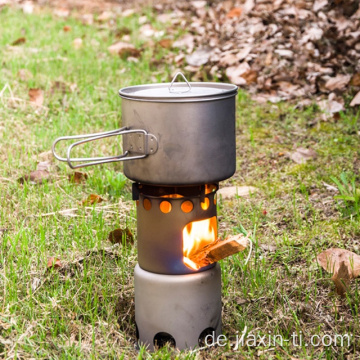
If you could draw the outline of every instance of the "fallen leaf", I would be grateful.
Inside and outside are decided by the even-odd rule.
[[[59,17],[63,17],[64,18],[69,16],[70,14],[70,10],[67,8],[56,8],[53,12],[54,15]]]
[[[339,113],[339,112],[344,110],[344,108],[343,104],[342,104],[337,101],[333,100],[325,100],[327,99],[320,101],[318,104],[319,108],[326,113],[330,114],[334,114]]]
[[[242,8],[238,7],[236,7],[232,9],[227,13],[226,17],[227,16],[229,18],[240,17],[242,13]]]
[[[334,274],[338,273],[340,268],[341,263],[344,262],[348,269],[350,275],[350,279],[358,277],[360,274],[360,256],[350,251],[343,249],[335,248],[331,248],[324,251],[317,256],[317,260],[324,270]]]
[[[344,260],[340,263],[339,270],[332,276],[332,280],[334,281],[336,289],[337,294],[343,297],[344,297],[348,289],[350,282],[350,275],[349,270]]]
[[[344,89],[351,79],[351,76],[349,75],[338,75],[335,77],[333,77],[328,80],[327,81],[325,84],[325,88],[326,88],[331,91]]]
[[[310,149],[302,148],[297,148],[295,151],[289,154],[288,155],[291,160],[298,164],[303,164],[307,161],[316,157],[318,155],[317,154],[314,150]]]
[[[25,37],[21,37],[19,38],[12,43],[10,44],[13,46],[22,44],[26,42],[26,38]]]
[[[49,269],[56,268],[54,269],[59,268],[62,266],[60,259],[54,257],[50,257],[48,260],[47,264],[47,268]]]
[[[206,64],[209,60],[212,50],[208,48],[200,48],[196,50],[191,54],[186,56],[186,60],[189,65],[192,66],[200,66]]]
[[[283,57],[287,58],[292,59],[294,55],[293,51],[285,49],[276,49],[274,52],[281,56],[282,57]]]
[[[41,279],[40,278],[34,277],[34,278],[32,282],[31,288],[33,292],[39,287],[41,283]]]
[[[63,31],[66,32],[70,32],[71,30],[71,26],[67,25],[66,24],[63,28]]]
[[[105,200],[98,195],[96,194],[90,194],[87,198],[82,201],[82,205],[91,205],[95,204],[100,203]]]
[[[189,34],[188,34],[175,41],[172,46],[174,48],[186,48],[188,53],[192,52],[194,47],[195,40],[193,35]]]
[[[48,171],[49,173],[51,166],[51,162],[49,161],[42,161],[38,163],[36,170],[41,171]]]
[[[33,77],[32,73],[29,70],[25,69],[20,69],[17,74],[17,76],[21,79],[19,80],[26,81],[27,81]]]
[[[44,99],[44,94],[42,90],[37,88],[30,88],[28,94],[29,94],[30,102],[40,107],[43,105]]]
[[[88,178],[88,174],[76,171],[70,174],[69,174],[68,178],[71,183],[73,183],[80,184],[85,182]]]
[[[252,69],[250,67],[247,62],[244,62],[236,66],[232,66],[227,68],[226,71],[226,75],[233,84],[238,85],[244,85],[246,84],[246,80],[241,76]]]
[[[49,180],[50,179],[50,175],[49,171],[45,170],[34,170],[36,171],[32,171],[29,175],[25,175],[22,177],[18,179],[18,182],[22,184],[23,184],[28,181],[34,184],[42,184],[45,180]]]
[[[351,79],[351,85],[354,86],[360,86],[360,73],[357,73],[353,75]]]
[[[323,184],[328,191],[338,192],[339,191],[338,188],[332,185],[328,184],[324,182],[323,183]]]
[[[350,103],[350,107],[351,105],[352,107],[358,105],[360,105],[360,90],[354,97]]]
[[[127,228],[123,229],[116,229],[110,232],[108,238],[109,241],[114,244],[116,243],[121,244],[123,243],[123,237],[124,239],[126,244],[133,244],[134,242],[134,237],[131,231]]]
[[[254,187],[250,186],[232,186],[228,187],[225,187],[218,190],[217,194],[221,196],[223,200],[224,199],[229,199],[233,198],[237,196],[242,197],[246,197],[258,191],[258,189]]]
[[[72,43],[72,44],[75,50],[76,48],[77,50],[81,48],[83,44],[83,40],[80,38],[75,38]]]
[[[113,55],[118,55],[123,52],[128,51],[136,50],[135,46],[129,43],[123,42],[119,41],[121,42],[117,42],[108,47],[108,51]]]
[[[169,49],[172,47],[172,40],[170,39],[165,38],[165,39],[160,40],[158,43],[162,48]]]

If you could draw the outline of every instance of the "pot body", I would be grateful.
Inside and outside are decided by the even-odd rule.
[[[173,185],[194,185],[220,181],[229,178],[234,174],[236,166],[235,123],[235,95],[210,101],[178,102],[164,102],[137,100],[126,98],[122,98],[122,125],[130,129],[144,129],[156,137],[157,141],[157,151],[140,160],[130,160],[124,162],[124,174],[132,180],[146,184]],[[126,147],[126,139],[124,135],[124,147]],[[129,155],[137,155],[129,150]]]

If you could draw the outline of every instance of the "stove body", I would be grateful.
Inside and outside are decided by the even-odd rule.
[[[191,261],[190,257],[198,248],[217,240],[216,192],[219,182],[232,176],[235,171],[236,156],[235,139],[235,102],[237,87],[231,84],[211,83],[189,83],[180,72],[170,84],[156,84],[131,86],[118,91],[122,99],[122,128],[104,133],[61,137],[53,143],[53,153],[58,160],[67,162],[72,169],[116,161],[124,161],[124,174],[133,181],[133,197],[137,206],[138,261],[135,270],[135,314],[138,342],[151,350],[168,343],[180,349],[193,348],[200,345],[208,334],[221,335],[221,269],[217,263],[201,268]],[[70,158],[73,148],[83,143],[112,136],[123,136],[123,154],[102,158]],[[59,141],[77,139],[68,149],[66,157],[60,157],[54,149]],[[185,82],[174,82],[180,74]]]

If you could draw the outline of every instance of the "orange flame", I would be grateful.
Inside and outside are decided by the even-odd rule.
[[[184,227],[183,232],[183,252],[184,256],[183,261],[186,266],[193,270],[197,270],[201,267],[188,258],[193,254],[200,250],[205,246],[213,242],[217,239],[217,226],[216,215],[214,217],[207,219],[199,221],[195,221],[188,224]]]

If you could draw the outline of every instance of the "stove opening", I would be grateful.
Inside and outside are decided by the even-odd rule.
[[[176,347],[176,343],[174,337],[168,333],[164,332],[158,332],[154,337],[153,343],[155,347],[159,348],[163,347],[167,344],[170,346],[175,348]]]
[[[191,257],[207,245],[213,243],[217,238],[217,221],[216,216],[211,217],[211,218],[199,221],[194,221],[189,223],[184,227],[183,232],[183,261],[185,265],[189,268],[193,270],[197,270],[202,267],[197,264],[191,260]]]

